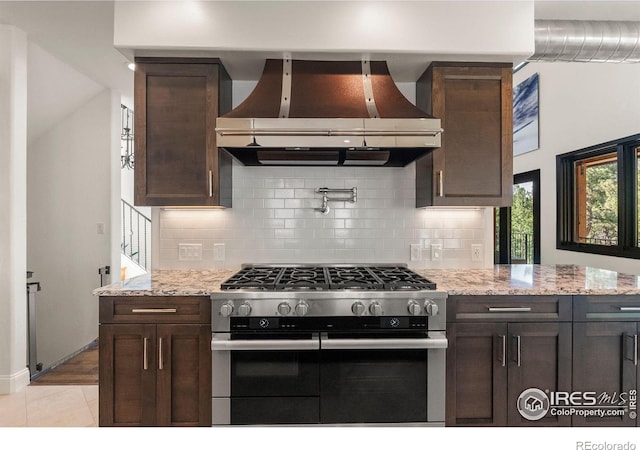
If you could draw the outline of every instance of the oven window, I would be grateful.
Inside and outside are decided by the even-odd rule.
[[[427,422],[427,350],[326,350],[322,355],[321,384],[321,419],[323,423],[358,423]]]
[[[232,396],[262,397],[267,396],[319,396],[319,378],[318,351],[233,351],[231,355],[231,390]]]

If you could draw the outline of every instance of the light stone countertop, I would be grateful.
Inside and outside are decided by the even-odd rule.
[[[496,265],[490,269],[440,269],[416,270],[416,272],[436,283],[438,290],[447,291],[449,295],[634,295],[640,295],[640,276],[591,267],[574,265]]]
[[[108,296],[191,296],[208,295],[214,292],[220,292],[220,285],[239,270],[239,269],[203,270],[154,270],[149,274],[145,274],[99,288],[93,291],[93,295]]]
[[[640,276],[621,273],[597,268],[573,265],[497,265],[489,269],[413,269],[418,273],[436,283],[438,291],[446,291],[450,295],[578,295],[582,294],[601,295],[640,295]],[[150,274],[143,275],[96,289],[93,295],[110,296],[187,296],[208,295],[214,292],[220,292],[220,285],[240,269],[207,270],[155,270]]]

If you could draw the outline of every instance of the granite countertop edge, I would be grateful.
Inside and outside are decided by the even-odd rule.
[[[437,291],[446,292],[449,296],[460,295],[479,296],[502,295],[529,295],[533,296],[556,295],[640,295],[640,276],[575,265],[497,265],[492,268],[482,269],[413,269],[418,273],[435,282],[437,286]],[[235,269],[182,270],[163,269],[96,289],[92,293],[97,296],[206,296],[223,293],[219,285],[238,271]]]

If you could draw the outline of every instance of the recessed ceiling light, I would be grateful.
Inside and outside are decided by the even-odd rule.
[[[127,66],[130,70],[135,71],[135,63],[128,63]]]

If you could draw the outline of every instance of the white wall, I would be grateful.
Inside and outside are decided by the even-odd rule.
[[[556,248],[556,155],[639,133],[640,127],[640,64],[558,63],[530,63],[514,75],[514,86],[535,72],[539,73],[540,92],[539,107],[540,129],[540,149],[514,158],[514,174],[540,168],[541,175],[541,262],[547,264],[557,264],[566,263],[581,264],[640,275],[640,260],[621,258],[558,250]]]
[[[0,25],[0,100],[0,173],[0,259],[0,394],[15,392],[29,383],[29,373],[26,367],[26,351],[27,347],[26,334],[26,243],[26,187],[27,113],[27,39],[25,33],[13,27]]]
[[[91,342],[98,336],[98,303],[91,291],[100,286],[98,268],[113,263],[110,235],[112,225],[110,209],[112,203],[111,172],[114,138],[113,133],[114,107],[119,109],[118,98],[109,90],[105,90],[58,123],[30,146],[28,153],[28,265],[42,285],[37,300],[37,326],[38,359],[46,368]],[[98,233],[98,224],[104,225],[104,234]],[[119,115],[115,119],[119,124]]]
[[[369,2],[282,1],[264,2],[169,1],[160,3],[138,2],[116,2],[114,17],[114,43],[116,47],[140,49],[148,48],[213,49],[219,50],[248,51],[363,52],[424,53],[448,55],[496,55],[531,54],[533,40],[533,1],[439,1],[419,2],[403,1]]]

